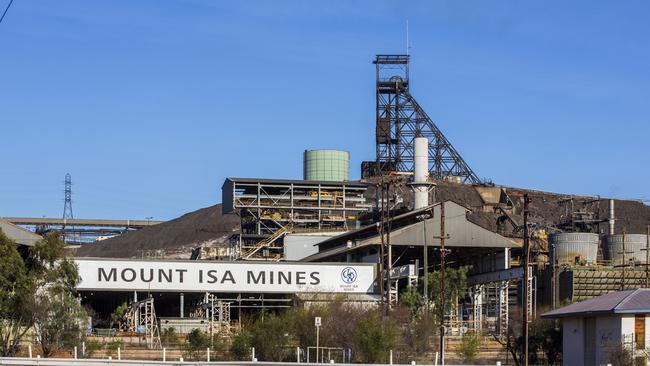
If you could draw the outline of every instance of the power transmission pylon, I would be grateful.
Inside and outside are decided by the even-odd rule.
[[[73,219],[72,200],[72,188],[71,175],[67,172],[65,176],[64,187],[64,196],[63,225],[63,231],[64,241],[67,241],[66,226],[66,221],[69,219]]]

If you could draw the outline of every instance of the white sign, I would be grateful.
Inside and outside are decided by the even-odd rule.
[[[375,274],[373,264],[280,263],[263,263],[208,261],[174,261],[75,259],[81,280],[77,290],[133,291],[224,292],[256,292],[295,293],[300,292],[315,293],[319,292],[338,293],[372,293]]]
[[[315,326],[317,327],[321,326],[321,317],[315,317]]]

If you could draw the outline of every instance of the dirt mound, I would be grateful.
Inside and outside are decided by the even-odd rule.
[[[192,247],[201,246],[209,246],[213,247],[224,246],[228,244],[228,238],[239,229],[239,217],[233,214],[222,215],[221,203],[191,212],[172,220],[136,231],[130,232],[124,235],[81,247],[76,252],[77,256],[126,258],[147,256],[156,250],[164,250],[167,256],[176,252],[182,257],[189,257]]]

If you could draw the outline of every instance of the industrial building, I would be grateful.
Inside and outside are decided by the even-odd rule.
[[[495,185],[474,172],[410,92],[410,55],[377,55],[374,61],[376,76],[375,160],[361,163],[360,180],[350,180],[350,154],[343,150],[304,150],[303,179],[227,177],[221,186],[222,203],[149,228],[80,248],[78,257],[146,257],[134,254],[136,250],[161,250],[163,255],[131,262],[112,259],[115,271],[98,266],[95,259],[77,258],[83,269],[80,290],[83,300],[104,315],[124,301],[130,301],[131,311],[123,329],[134,331],[144,324],[154,347],[156,327],[175,327],[182,331],[198,326],[213,333],[215,328],[237,323],[241,312],[283,308],[305,303],[311,295],[327,302],[329,294],[347,293],[349,301],[393,307],[399,300],[401,292],[434,270],[470,266],[467,296],[447,300],[453,304],[443,320],[452,335],[473,329],[495,337],[505,337],[510,322],[525,310],[531,320],[544,308],[555,309],[560,303],[581,301],[613,291],[650,286],[650,208],[640,201],[604,199],[600,197],[559,194]],[[248,286],[246,273],[239,283],[234,268],[262,266],[271,274],[302,267],[306,269],[272,277],[273,286],[284,285],[285,289]],[[289,287],[317,268],[328,270],[331,287]],[[182,284],[171,277],[179,271],[187,276]],[[87,282],[93,276],[117,283],[97,282]],[[233,280],[222,276],[222,271],[233,271]],[[165,240],[173,242],[166,247],[152,247]],[[356,281],[364,282],[361,287],[347,286]],[[156,287],[153,277],[167,284]]]

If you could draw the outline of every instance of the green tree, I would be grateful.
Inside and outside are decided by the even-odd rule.
[[[31,248],[27,262],[28,275],[35,285],[34,300],[32,310],[34,330],[45,357],[49,356],[60,349],[72,347],[80,343],[83,325],[86,320],[86,314],[79,302],[74,296],[79,279],[76,265],[64,255],[64,244],[56,233],[47,236]]]
[[[286,347],[292,338],[293,332],[293,319],[290,312],[285,312],[283,315],[267,314],[253,323],[248,329],[251,335],[251,346],[255,347],[256,357],[261,360],[268,361],[283,361],[286,356]]]
[[[14,356],[18,350],[21,341],[33,323],[29,304],[32,297],[34,286],[27,274],[23,260],[17,250],[17,245],[0,231],[0,320],[0,356]]]
[[[399,298],[401,303],[408,308],[411,313],[411,317],[414,318],[418,315],[420,311],[425,304],[424,298],[419,290],[414,286],[408,286],[404,292],[400,294]]]
[[[128,310],[128,303],[124,302],[121,304],[111,313],[110,318],[110,326],[115,328],[119,328],[122,322],[124,317]],[[170,329],[174,329],[172,328],[167,328]]]
[[[196,359],[200,353],[210,347],[210,339],[207,334],[202,331],[198,329],[194,329],[189,333],[187,334],[186,341],[186,347],[185,349],[187,357],[192,359]]]
[[[396,348],[398,337],[397,326],[389,320],[382,321],[378,311],[369,311],[358,320],[354,333],[356,341],[356,345],[355,350],[359,357],[361,362],[370,363],[386,363],[388,356],[390,350]]]
[[[249,360],[251,355],[252,339],[252,335],[247,329],[236,334],[233,340],[230,348],[230,352],[233,356],[239,360]]]
[[[445,302],[445,313],[449,313],[455,300],[465,295],[467,291],[467,276],[471,266],[463,266],[459,268],[445,268],[445,289],[444,293],[446,301]],[[436,309],[440,308],[442,291],[440,285],[440,281],[441,275],[440,271],[433,271],[428,277],[429,299],[433,300]],[[436,315],[439,319],[439,314],[437,311]]]

